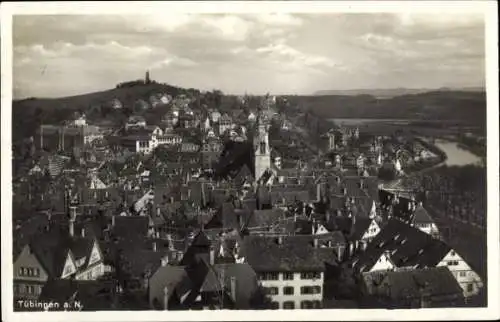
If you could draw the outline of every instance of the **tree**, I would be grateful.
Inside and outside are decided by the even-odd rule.
[[[265,291],[263,287],[259,285],[253,293],[250,299],[250,307],[253,309],[258,309],[262,310],[267,309],[271,309],[272,307],[272,301],[268,294]]]

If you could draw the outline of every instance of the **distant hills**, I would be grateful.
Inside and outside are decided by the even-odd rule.
[[[482,87],[475,87],[453,88],[442,87],[438,89],[429,89],[421,88],[417,89],[411,88],[403,88],[381,89],[361,89],[339,90],[322,90],[318,91],[313,94],[315,96],[344,95],[350,96],[365,95],[370,95],[379,98],[389,98],[403,95],[420,94],[430,92],[438,91],[442,92],[449,91],[477,92],[482,92],[486,90]]]
[[[455,121],[461,123],[482,126],[486,126],[486,91],[462,91],[445,89],[441,90],[428,91],[420,93],[398,95],[391,97],[378,97],[369,94],[333,95],[299,96],[288,96],[287,99],[292,106],[299,106],[303,111],[308,111],[321,118],[351,118],[431,120],[436,121]]]

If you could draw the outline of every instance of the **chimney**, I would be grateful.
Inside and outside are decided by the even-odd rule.
[[[339,242],[337,245],[337,254],[339,262],[341,262],[343,258],[343,249],[341,244]]]
[[[115,215],[113,215],[112,218],[112,227],[116,226],[115,225]]]
[[[72,238],[74,235],[74,220],[70,220],[69,223],[69,233]]]
[[[161,211],[160,207],[157,207],[157,216],[160,217],[161,215]]]
[[[168,288],[166,287],[164,287],[164,294],[163,305],[164,310],[168,310],[168,306],[169,298]]]
[[[319,202],[321,199],[321,184],[318,183],[317,186],[317,201]]]
[[[283,237],[282,236],[278,236],[278,237],[277,241],[278,245],[282,245],[283,243]]]
[[[316,226],[315,219],[313,219],[312,222],[312,233],[310,234],[314,235],[315,234],[315,230]]]
[[[367,241],[363,240],[361,242],[361,247],[362,251],[365,251],[367,247]]]
[[[332,246],[332,242],[330,239],[328,242],[328,247],[331,248]]]
[[[157,250],[157,243],[155,240],[152,244],[152,248],[155,253]]]
[[[76,207],[71,205],[69,210],[70,212],[69,217],[70,215],[69,222],[69,233],[72,238],[74,235],[74,225],[76,218]]]
[[[173,204],[174,202],[174,198],[172,195],[170,198],[170,203]]]
[[[342,192],[344,196],[347,195],[347,190],[344,186],[344,188],[342,188]]]
[[[318,238],[314,238],[313,240],[313,244],[314,248],[318,248]]]
[[[85,228],[82,228],[81,231],[81,237],[85,237],[86,233]]]
[[[354,253],[354,244],[353,242],[349,242],[349,254],[351,257]]]
[[[232,300],[236,303],[237,297],[236,293],[237,287],[236,282],[237,284],[236,278],[235,276],[231,276],[230,279],[230,291]]]
[[[164,256],[161,260],[161,266],[164,267],[167,265],[169,260],[168,261],[168,256]]]
[[[210,265],[212,265],[213,266],[215,262],[215,250],[213,246],[210,246],[210,251],[209,255]]]

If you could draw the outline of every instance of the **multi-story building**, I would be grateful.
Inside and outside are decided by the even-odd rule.
[[[430,236],[419,229],[397,219],[391,219],[370,244],[355,257],[353,264],[355,271],[361,273],[368,272],[407,269],[416,269],[438,267],[444,266],[448,268],[459,284],[462,288],[464,297],[469,297],[478,294],[483,287],[483,283],[481,278],[477,272],[452,248],[443,242]]]
[[[232,128],[233,124],[231,117],[226,113],[224,113],[219,120],[219,134],[223,134],[228,130]]]
[[[81,115],[81,116],[66,124],[58,125],[53,125],[43,124],[40,126],[39,133],[40,142],[39,144],[41,149],[56,150],[62,151],[71,150],[75,147],[82,147],[95,141],[103,138],[103,133],[100,127],[88,124],[86,121],[85,115]]]
[[[14,261],[14,299],[38,299],[43,287],[47,281],[57,279],[94,280],[105,274],[108,268],[104,265],[102,252],[98,240],[82,227],[79,232],[75,229],[76,207],[71,206],[68,227],[67,231],[47,225],[45,230],[34,235],[30,242],[21,248]]]
[[[271,299],[274,308],[285,309],[297,309],[322,308],[324,276],[328,265],[335,265],[336,257],[335,251],[330,248],[322,248],[318,246],[319,238],[312,236],[246,236],[243,241],[241,257],[254,269],[257,274],[259,282]]]

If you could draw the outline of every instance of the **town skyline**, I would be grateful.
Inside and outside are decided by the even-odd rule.
[[[142,78],[145,69],[150,70],[153,78],[173,85],[208,90],[218,89],[228,94],[240,95],[246,93],[260,96],[268,92],[278,95],[290,94],[309,95],[321,90],[377,89],[400,88],[442,88],[485,87],[484,17],[475,13],[424,14],[376,13],[365,14],[330,13],[324,14],[206,14],[153,16],[149,15],[103,16],[78,15],[70,16],[15,16],[13,20],[13,75],[14,99],[33,97],[63,97],[110,89],[118,82]],[[70,80],[78,77],[79,86],[74,86]]]

